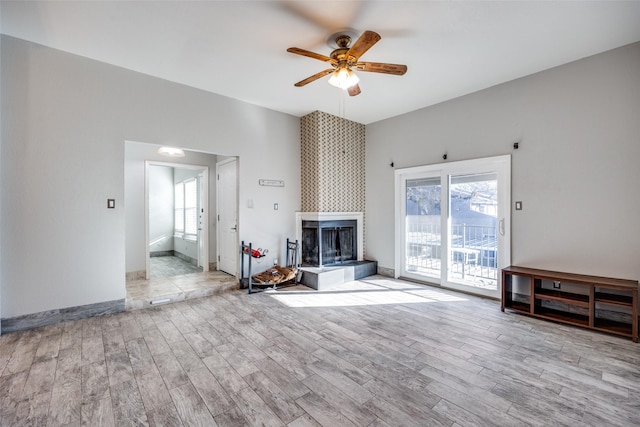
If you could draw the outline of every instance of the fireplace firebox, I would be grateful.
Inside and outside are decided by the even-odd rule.
[[[303,265],[318,266],[325,266],[338,265],[358,260],[357,235],[357,220],[326,220],[320,221],[302,220],[302,254],[301,258]]]

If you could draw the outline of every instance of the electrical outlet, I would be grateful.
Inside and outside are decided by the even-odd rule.
[[[274,210],[278,210],[279,208],[279,207],[278,203],[274,203]]]
[[[558,281],[554,281],[553,284],[553,288],[556,289],[561,289],[561,282]]]

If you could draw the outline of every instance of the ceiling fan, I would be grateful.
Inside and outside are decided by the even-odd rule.
[[[408,69],[406,65],[373,62],[359,62],[360,57],[382,38],[374,31],[365,31],[351,47],[351,37],[346,34],[338,34],[334,40],[338,47],[332,51],[329,57],[303,49],[294,47],[287,49],[288,52],[308,57],[329,63],[333,67],[324,70],[294,84],[297,87],[301,87],[318,79],[330,74],[329,83],[334,86],[347,90],[350,96],[355,96],[361,93],[358,83],[359,79],[352,69],[360,71],[381,73],[395,75],[404,75]]]

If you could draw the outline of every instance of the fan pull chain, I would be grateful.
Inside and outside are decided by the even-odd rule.
[[[337,89],[338,94],[339,92],[338,99],[338,116],[343,119],[345,118],[345,91],[341,89]]]
[[[347,135],[346,112],[346,96],[347,90],[341,90],[340,99],[341,99],[342,117],[342,122],[341,126],[342,130],[342,135],[341,140],[342,144],[342,154],[344,155],[346,152],[346,139]]]

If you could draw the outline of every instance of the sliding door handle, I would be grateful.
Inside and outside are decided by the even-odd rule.
[[[499,231],[500,235],[504,236],[505,234],[505,220],[503,217],[499,222]]]

